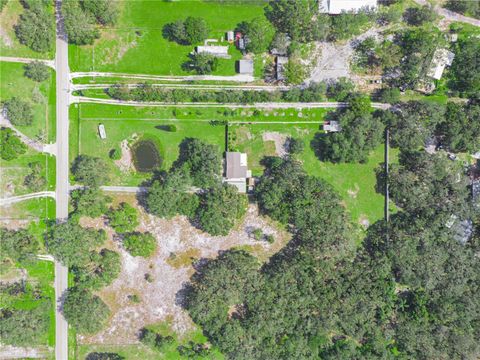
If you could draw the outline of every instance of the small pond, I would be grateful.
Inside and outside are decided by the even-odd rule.
[[[150,172],[157,169],[161,167],[161,157],[158,150],[156,146],[153,141],[147,140],[141,140],[132,145],[132,153],[135,167],[137,171],[142,172]]]

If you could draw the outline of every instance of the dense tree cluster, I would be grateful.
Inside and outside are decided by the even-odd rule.
[[[110,284],[113,280],[117,278],[121,269],[120,255],[116,252],[107,249],[103,249],[99,252],[93,251],[89,252],[89,258],[86,263],[72,267],[72,272],[75,277],[75,282],[77,287],[82,288],[97,290]]]
[[[0,142],[2,146],[0,148],[0,157],[4,160],[12,160],[16,158],[20,155],[25,153],[27,149],[26,145],[21,141],[19,137],[15,134],[13,130],[9,128],[5,128],[1,127],[0,130]]]
[[[253,53],[258,54],[262,53],[267,51],[273,39],[275,32],[270,22],[263,18],[254,18],[254,19],[240,23],[236,29],[246,36],[249,40],[246,45],[246,50]]]
[[[15,262],[19,262],[33,259],[36,255],[39,249],[39,245],[37,239],[24,229],[20,230],[8,230],[0,227],[0,259],[9,258]]]
[[[104,192],[97,188],[85,188],[81,189],[77,189],[71,192],[71,196],[70,196],[74,210],[74,215],[82,215],[94,218],[102,215],[107,213],[108,209],[108,205],[112,200],[109,196],[105,195]]]
[[[468,38],[459,40],[454,49],[455,55],[456,55],[451,67],[451,82],[450,86],[456,93],[466,97],[478,96],[480,92],[480,39],[474,36]]]
[[[27,126],[32,124],[33,120],[33,115],[32,106],[27,102],[17,97],[13,97],[6,101],[5,101],[3,105],[7,116],[10,121],[13,125],[23,126]]]
[[[174,338],[171,336],[164,336],[149,329],[143,328],[140,332],[140,341],[145,345],[153,349],[159,351],[163,351],[164,347],[169,345],[174,342]]]
[[[425,23],[434,21],[436,17],[433,7],[428,5],[425,5],[421,7],[417,7],[407,8],[404,13],[403,17],[408,24],[415,26],[419,26]]]
[[[213,55],[205,53],[196,53],[190,56],[190,60],[186,62],[182,65],[184,69],[188,70],[192,70],[196,71],[200,75],[212,73],[217,69],[219,61],[218,58]]]
[[[163,29],[163,33],[164,37],[171,41],[174,41],[182,45],[186,45],[197,44],[202,42],[208,37],[209,31],[208,26],[206,22],[203,18],[195,17],[188,17],[184,20],[178,20],[172,23],[166,24]]]
[[[380,119],[372,115],[369,100],[361,96],[351,96],[349,107],[345,109],[340,109],[330,114],[330,121],[338,121],[342,131],[326,134],[318,138],[318,155],[323,159],[334,162],[365,162],[371,150],[375,149],[383,140],[384,126]]]
[[[20,19],[15,27],[15,32],[17,37],[21,43],[29,47],[33,50],[39,52],[47,52],[53,49],[55,38],[55,21],[53,9],[51,5],[53,3],[46,1],[21,1],[26,10],[20,15]]]
[[[95,39],[99,38],[100,33],[97,25],[114,25],[118,16],[118,5],[115,1],[109,0],[63,0],[61,9],[64,19],[65,29],[69,42],[74,44],[81,45],[92,44]]]
[[[448,0],[444,6],[449,10],[463,14],[467,16],[471,16],[480,19],[480,2],[477,0]]]

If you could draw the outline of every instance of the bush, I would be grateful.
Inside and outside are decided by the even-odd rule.
[[[34,61],[30,63],[25,65],[25,73],[24,71],[25,76],[35,81],[40,82],[47,80],[50,76],[50,71],[49,67],[41,62],[37,61]]]
[[[122,153],[120,149],[116,147],[116,148],[111,149],[109,152],[109,157],[113,160],[117,160],[121,159],[122,155]]]
[[[147,328],[143,328],[140,333],[140,341],[145,345],[158,351],[161,351],[164,346],[170,344],[174,343],[174,338],[171,336],[163,336]]]
[[[85,360],[122,360],[126,359],[124,357],[120,355],[115,353],[99,352],[92,352],[87,355]]]
[[[4,107],[8,118],[13,125],[20,126],[27,126],[32,124],[33,120],[33,113],[32,108],[30,104],[16,97],[12,97],[12,98],[4,102]]]
[[[399,102],[400,98],[400,90],[397,88],[384,88],[379,91],[378,96],[379,101],[383,103],[387,103],[394,104]]]
[[[218,66],[218,58],[209,54],[201,53],[192,55],[191,61],[186,63],[185,68],[189,69],[194,69],[197,73],[202,75],[204,74],[208,74],[216,70]]]
[[[44,168],[40,162],[35,162],[27,164],[32,172],[26,176],[24,180],[24,185],[28,187],[32,192],[36,192],[46,189],[47,181],[44,175],[43,177]]]
[[[115,231],[119,233],[123,233],[134,230],[139,224],[137,211],[134,207],[127,203],[123,202],[115,209],[111,208],[108,214],[109,224]]]
[[[255,228],[252,232],[252,234],[254,238],[254,239],[258,241],[262,239],[263,235],[263,233],[262,229],[258,228]]]
[[[128,252],[133,256],[151,257],[155,251],[157,247],[157,242],[153,235],[149,233],[143,233],[136,232],[125,234],[123,240],[123,244]]]
[[[208,37],[209,30],[207,24],[203,18],[193,17],[187,17],[185,21],[179,20],[172,23],[166,24],[163,29],[163,36],[169,40],[174,41],[182,45],[188,45],[200,43]]]
[[[16,158],[20,155],[25,153],[27,149],[26,145],[22,142],[18,136],[16,136],[12,129],[8,128],[0,128],[0,157],[4,160],[12,160]]]
[[[274,243],[275,240],[273,235],[271,234],[267,234],[265,237],[265,241],[266,241],[271,244]]]
[[[431,22],[436,19],[436,14],[431,6],[426,5],[419,8],[409,8],[404,12],[403,16],[406,22],[410,25],[419,26],[426,22]]]
[[[55,38],[55,21],[52,14],[50,14],[48,9],[45,6],[39,5],[26,10],[20,17],[18,24],[15,27],[15,33],[20,42],[37,52],[47,52],[53,49],[53,46]]]
[[[298,154],[304,151],[304,143],[301,139],[297,138],[289,137],[287,140],[288,146],[288,150],[290,154]]]
[[[97,187],[103,184],[107,183],[110,178],[109,170],[108,166],[103,159],[86,155],[79,155],[75,160],[72,166],[72,172],[75,178],[75,180],[87,186],[93,187]]]

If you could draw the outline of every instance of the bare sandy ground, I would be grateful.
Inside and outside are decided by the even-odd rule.
[[[193,227],[186,218],[180,216],[168,221],[145,213],[141,208],[141,223],[137,230],[151,232],[156,237],[158,244],[157,252],[150,258],[132,257],[122,248],[121,243],[112,230],[100,219],[82,220],[82,225],[108,229],[108,247],[121,253],[122,271],[118,278],[109,286],[101,290],[99,294],[112,310],[112,316],[106,328],[98,334],[79,337],[80,343],[97,344],[130,344],[138,342],[138,332],[143,326],[168,320],[172,324],[172,328],[180,337],[193,329],[194,325],[186,312],[181,306],[181,296],[179,292],[194,272],[192,261],[201,258],[215,258],[220,251],[239,246],[247,248],[264,261],[285,245],[290,239],[290,234],[276,227],[271,220],[259,215],[256,206],[250,205],[243,221],[227,236],[213,237]],[[264,241],[255,241],[250,234],[254,228],[261,228],[267,234],[274,234],[275,241],[272,245]],[[134,303],[127,297],[135,293],[140,299],[140,303]],[[123,196],[121,200],[135,203],[134,197]],[[145,281],[145,276],[148,272],[153,278],[152,282]]]

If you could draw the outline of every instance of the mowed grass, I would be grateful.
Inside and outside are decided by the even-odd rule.
[[[188,60],[189,53],[193,51],[194,45],[183,46],[167,40],[162,36],[163,27],[167,24],[191,16],[205,18],[210,30],[209,38],[218,39],[225,35],[225,31],[234,30],[238,23],[258,17],[263,17],[265,2],[255,1],[236,3],[232,1],[221,2],[183,1],[137,0],[139,1],[119,1],[120,15],[115,27],[102,30],[102,37],[91,46],[69,46],[69,64],[72,71],[95,71],[174,75],[184,75],[189,73],[182,69],[182,64]],[[229,51],[231,59],[220,59],[218,68],[213,74],[220,75],[235,75],[235,61],[241,58],[241,53],[231,44]]]
[[[55,55],[55,51],[53,50],[47,53],[40,53],[32,50],[19,42],[15,34],[14,25],[18,23],[20,15],[25,11],[19,0],[9,0],[0,14],[0,24],[2,36],[0,38],[0,52],[1,56],[34,58],[43,59],[53,59]],[[51,22],[55,24],[55,17],[53,16],[54,8],[52,5],[49,10],[52,12]]]
[[[375,191],[376,179],[375,170],[384,160],[384,146],[380,146],[371,153],[366,164],[352,164],[348,163],[338,164],[320,161],[315,153],[315,135],[320,132],[318,124],[283,124],[279,125],[260,124],[256,125],[246,125],[229,128],[237,133],[236,148],[247,153],[249,166],[255,176],[261,175],[263,168],[260,162],[263,157],[275,155],[275,149],[273,141],[263,141],[263,135],[267,132],[276,132],[285,137],[291,136],[303,139],[305,146],[304,151],[296,157],[302,162],[305,171],[309,174],[325,180],[332,185],[342,198],[343,202],[353,221],[357,224],[367,221],[371,224],[376,221],[382,219],[384,212],[384,196]],[[393,152],[393,162],[397,153]]]
[[[41,139],[42,143],[55,142],[56,122],[56,107],[55,103],[56,99],[56,86],[55,73],[52,69],[50,78],[40,83],[34,81],[24,76],[24,68],[25,64],[21,63],[0,62],[0,101],[5,101],[13,97],[17,97],[31,104],[34,116],[33,123],[27,126],[17,126],[18,130],[33,139]]]

